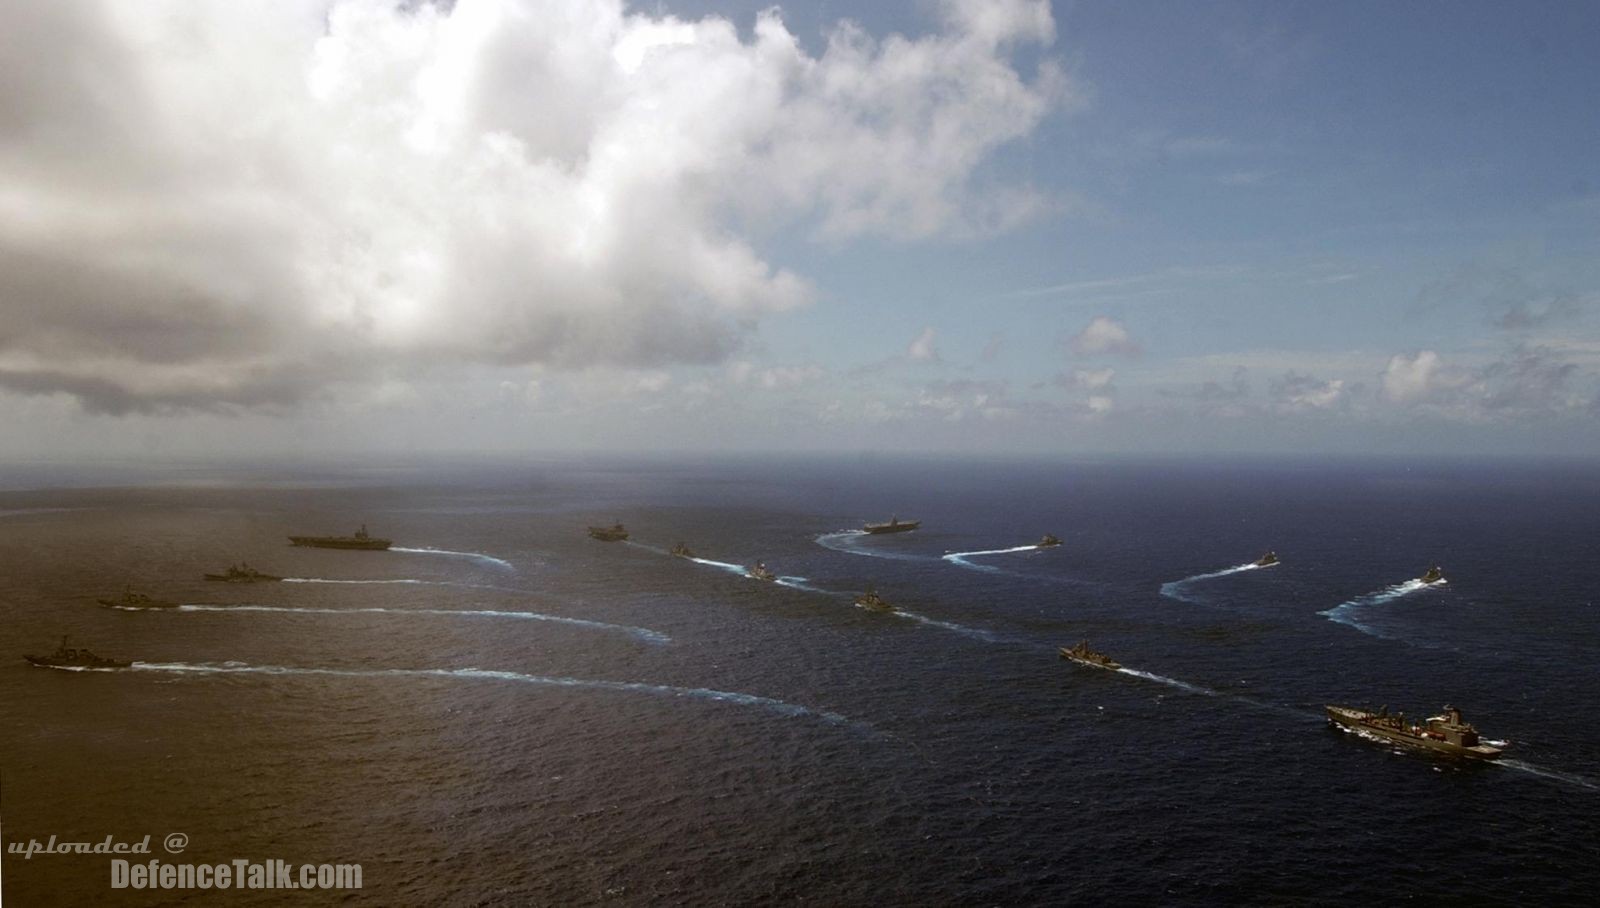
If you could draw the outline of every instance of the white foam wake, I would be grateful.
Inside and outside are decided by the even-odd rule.
[[[391,547],[389,551],[420,554],[432,554],[467,558],[494,565],[504,570],[515,571],[514,565],[503,559],[482,553],[444,550],[428,547]]]
[[[947,553],[941,559],[965,568],[993,573],[1006,573],[1000,569],[990,565],[974,563],[967,559],[981,556],[1010,554],[1019,552],[1040,550],[1040,546],[1034,544],[997,549]]]
[[[1545,778],[1567,783],[1593,791],[1600,791],[1600,782],[1578,775],[1540,767],[1520,760],[1503,758],[1495,761],[1497,765],[1528,773]],[[1488,742],[1498,746],[1504,742]]]
[[[1425,583],[1419,579],[1412,579],[1350,600],[1318,613],[1338,623],[1344,624],[1372,636],[1387,638],[1389,637],[1360,621],[1360,615],[1369,609],[1416,593],[1443,586],[1449,581],[1441,580],[1431,583]]]
[[[662,644],[670,642],[670,636],[650,629],[526,611],[474,609],[399,609],[378,607],[327,608],[244,605],[185,604],[178,607],[177,612],[229,612],[233,611],[312,614],[388,614],[409,615],[487,617],[529,620],[565,624],[597,630],[626,633],[651,643]]]
[[[929,560],[924,556],[891,551],[886,551],[865,547],[860,544],[873,535],[861,530],[843,530],[817,536],[814,541],[823,546],[832,550],[849,554],[894,560],[917,561]]]
[[[1115,670],[1120,673],[1141,678],[1205,696],[1217,696],[1217,692],[1208,688],[1192,684],[1168,677],[1136,669],[1122,667]]]
[[[427,584],[431,582],[418,579],[355,579],[351,580],[315,578],[283,578],[283,582],[290,583],[350,584],[372,585],[377,584]]]
[[[1198,601],[1185,595],[1186,589],[1191,584],[1275,565],[1260,565],[1252,562],[1206,573],[1199,574],[1162,584],[1160,591],[1163,596],[1185,602],[1195,602]]]
[[[850,724],[851,720],[836,713],[812,709],[769,697],[705,688],[691,688],[647,683],[535,675],[475,668],[358,670],[249,665],[238,663],[158,663],[134,662],[131,668],[138,671],[190,674],[247,674],[358,677],[434,677],[517,682],[541,686],[642,693],[661,696],[703,699],[759,708],[789,717],[815,717],[831,724]]]

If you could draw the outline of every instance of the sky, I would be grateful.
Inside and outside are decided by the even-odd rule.
[[[0,6],[0,431],[0,458],[32,458],[563,451],[919,451],[986,454],[1352,454],[1592,456],[1600,439],[1600,67],[1600,5],[1588,4],[928,0],[897,3],[563,0],[287,0],[68,2]]]

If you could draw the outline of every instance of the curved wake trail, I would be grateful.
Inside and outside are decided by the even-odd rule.
[[[484,617],[530,620],[564,624],[596,630],[626,633],[653,644],[666,644],[672,639],[665,634],[649,629],[533,612],[478,609],[396,609],[377,607],[327,608],[241,605],[182,604],[176,610],[182,612],[251,612],[321,614],[382,614]],[[128,608],[125,610],[142,610],[146,609]]]
[[[156,663],[134,662],[130,670],[185,674],[249,674],[357,677],[435,677],[509,681],[541,686],[642,693],[660,696],[703,699],[754,707],[788,717],[815,717],[829,724],[840,725],[859,724],[839,714],[810,708],[763,696],[704,688],[690,688],[646,683],[547,676],[473,668],[453,669],[415,669],[353,670],[250,665],[237,663],[214,664],[202,663]]]
[[[1276,565],[1258,565],[1254,563],[1247,563],[1216,571],[1199,574],[1162,584],[1160,591],[1162,596],[1181,601],[1199,604],[1200,601],[1185,595],[1186,587],[1192,584],[1238,573],[1270,567]]]
[[[432,554],[468,558],[493,565],[504,570],[515,571],[515,566],[510,562],[500,558],[481,553],[444,550],[428,547],[416,547],[412,548],[391,546],[390,551],[419,554]]]
[[[818,536],[813,540],[826,548],[843,553],[894,560],[915,561],[923,561],[932,560],[925,556],[889,551],[882,551],[861,547],[859,543],[871,535],[862,530],[843,530]]]
[[[1317,613],[1335,622],[1347,625],[1369,635],[1391,640],[1390,636],[1378,631],[1360,621],[1358,616],[1369,608],[1387,603],[1418,592],[1444,586],[1449,581],[1441,580],[1431,584],[1423,582],[1419,579],[1412,579],[1348,601]]]

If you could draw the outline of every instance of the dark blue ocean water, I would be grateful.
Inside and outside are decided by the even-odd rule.
[[[361,862],[367,887],[359,894],[300,894],[310,904],[1098,904],[1589,903],[1600,880],[1600,558],[1600,468],[1585,465],[1370,462],[960,462],[852,460],[580,461],[344,468],[0,468],[0,816],[6,840],[190,835],[189,859]],[[1336,702],[1430,715],[1448,701],[1509,750],[1503,766],[1467,766],[1405,753],[1327,729],[1321,706]],[[216,893],[110,893],[105,857],[5,857],[3,891],[12,904],[197,902]],[[74,674],[26,667],[20,654],[49,651],[62,633],[101,653],[139,661],[127,671]],[[287,533],[345,533],[363,521],[403,550],[372,554],[289,548]],[[169,612],[111,611],[93,602],[128,585],[191,606]],[[1115,674],[1060,662],[1055,647],[1086,638],[1129,669]],[[199,579],[239,559],[298,582],[234,587]],[[848,531],[892,514],[925,522],[916,533],[870,539]],[[871,583],[903,610],[892,616],[856,609],[851,597]],[[582,527],[618,520],[634,531],[629,544],[590,541]],[[785,578],[775,586],[736,573],[759,558]],[[1449,583],[1424,589],[1404,585],[1436,562]],[[227,893],[230,903],[277,904],[281,893]],[[1049,532],[1060,548],[960,555],[1027,545]],[[1273,548],[1282,565],[1229,572]],[[703,562],[666,556],[682,540]]]

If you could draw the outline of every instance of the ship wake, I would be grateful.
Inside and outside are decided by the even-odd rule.
[[[861,530],[843,530],[817,536],[814,541],[826,548],[848,554],[894,560],[911,561],[925,561],[929,560],[926,556],[890,551],[885,551],[863,546],[862,543],[873,535]]]
[[[177,607],[176,612],[242,612],[345,615],[350,614],[377,614],[496,618],[537,621],[562,624],[600,631],[624,633],[652,644],[665,644],[671,641],[669,635],[650,629],[527,611],[476,609],[399,609],[379,607],[330,608],[247,605],[185,604]]]
[[[446,550],[427,547],[391,547],[390,551],[414,554],[429,554],[465,558],[492,565],[502,570],[515,571],[515,566],[510,562],[500,558],[482,553]]]
[[[1010,554],[1014,553],[1039,551],[1041,547],[1037,545],[1023,545],[1008,548],[948,553],[942,556],[942,560],[964,568],[992,573],[1008,573],[991,565],[975,563],[967,559],[975,557]]]
[[[1442,587],[1449,581],[1441,580],[1434,583],[1425,583],[1418,579],[1413,579],[1347,601],[1318,613],[1332,621],[1345,625],[1372,636],[1391,640],[1391,635],[1382,632],[1363,622],[1361,618],[1369,609],[1436,587]]]
[[[323,676],[365,678],[387,678],[402,677],[459,679],[521,683],[535,686],[633,693],[663,697],[707,700],[761,709],[770,713],[795,718],[814,718],[833,725],[859,725],[846,717],[833,712],[815,709],[764,696],[705,688],[694,688],[634,682],[538,675],[475,668],[359,670],[248,665],[241,663],[165,663],[135,662],[129,670],[173,674],[255,674],[281,676]]]
[[[1160,589],[1161,595],[1174,600],[1198,604],[1202,601],[1187,594],[1187,589],[1190,585],[1213,579],[1249,571],[1257,570],[1276,565],[1260,565],[1252,562],[1206,573],[1194,575],[1163,584]]]
[[[366,585],[397,584],[422,585],[434,582],[418,579],[337,579],[284,577],[282,582],[291,583],[349,584]]]
[[[1205,696],[1218,696],[1218,692],[1212,689],[1153,673],[1126,667],[1121,667],[1114,670],[1119,673],[1155,682],[1189,692]]]

